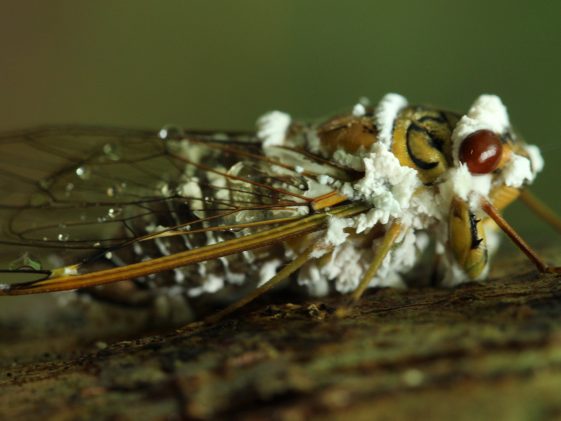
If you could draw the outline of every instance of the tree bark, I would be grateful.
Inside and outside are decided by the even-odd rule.
[[[31,322],[20,315],[1,320],[0,418],[5,419],[213,419],[390,419],[425,418],[436,419],[548,419],[561,417],[561,286],[558,275],[539,275],[523,261],[508,258],[487,284],[467,284],[453,290],[430,288],[371,291],[342,317],[337,309],[345,300],[340,296],[322,300],[268,305],[257,303],[229,318],[209,327],[198,322],[163,334],[160,327],[151,335],[144,330],[146,319],[136,319],[125,309],[125,327],[120,330],[111,321],[102,323],[98,315],[82,314],[76,319],[79,306],[69,305],[48,320]]]

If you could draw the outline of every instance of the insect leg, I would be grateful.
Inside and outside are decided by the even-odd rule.
[[[373,277],[374,277],[380,266],[395,242],[399,234],[402,230],[402,225],[397,221],[392,223],[392,224],[388,230],[384,235],[382,242],[376,251],[373,260],[365,274],[363,276],[358,286],[351,296],[351,301],[354,302],[358,301],[368,286]]]
[[[244,297],[218,312],[205,319],[205,322],[210,324],[215,323],[239,309],[262,295],[274,287],[287,278],[305,264],[311,258],[311,254],[316,250],[317,244],[313,244],[305,250],[294,260],[280,270],[276,275]]]
[[[561,273],[561,267],[553,267],[544,262],[542,258],[530,247],[507,221],[503,218],[495,207],[491,203],[484,199],[482,203],[482,208],[489,216],[505,233],[513,242],[534,264],[539,271],[543,273]]]
[[[520,198],[526,206],[532,210],[536,215],[544,220],[559,232],[561,233],[561,219],[555,212],[539,199],[528,190],[523,190],[520,195]]]

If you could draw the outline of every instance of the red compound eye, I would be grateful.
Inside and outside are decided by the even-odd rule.
[[[471,173],[480,174],[486,174],[491,172],[497,168],[502,156],[502,143],[498,135],[491,131],[487,130],[479,130],[470,135],[463,140],[459,150],[459,160],[466,165]]]

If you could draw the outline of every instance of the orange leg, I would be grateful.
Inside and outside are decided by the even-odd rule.
[[[396,221],[391,226],[385,234],[381,244],[377,250],[373,260],[370,265],[367,271],[363,276],[358,286],[351,296],[351,301],[355,302],[359,300],[378,270],[384,259],[390,251],[402,229],[402,225]]]
[[[505,233],[513,242],[534,264],[539,271],[543,273],[561,273],[561,267],[553,267],[548,265],[544,261],[515,230],[500,214],[492,204],[486,200],[482,200],[482,208],[489,216]]]
[[[274,276],[269,280],[242,298],[223,309],[212,315],[205,320],[206,323],[212,324],[217,322],[259,297],[287,278],[311,259],[312,252],[318,247],[314,243],[303,252],[294,260],[284,267]]]

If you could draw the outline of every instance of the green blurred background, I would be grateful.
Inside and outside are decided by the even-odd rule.
[[[303,119],[324,116],[354,103],[362,95],[375,101],[390,90],[404,94],[411,102],[428,103],[463,112],[480,93],[498,93],[509,107],[512,121],[529,142],[540,145],[546,158],[546,172],[538,179],[535,190],[560,212],[559,194],[561,123],[561,2],[453,1],[314,1],[308,0],[262,1],[144,1],[132,0],[83,2],[50,0],[3,3],[0,18],[0,130],[50,123],[81,123],[156,128],[171,122],[193,128],[251,128],[259,114],[276,107]],[[523,233],[532,237],[549,230],[517,207],[510,214]]]

